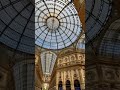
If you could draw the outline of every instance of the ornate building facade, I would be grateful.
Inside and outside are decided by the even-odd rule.
[[[68,50],[61,51],[57,57],[56,62],[55,62],[53,70],[51,74],[49,73],[46,74],[42,72],[40,74],[40,70],[41,72],[42,70],[43,72],[42,67],[40,63],[41,63],[41,58],[37,58],[36,59],[36,72],[39,72],[39,73],[36,73],[36,88],[39,88],[35,90],[40,90],[41,88],[46,90],[80,90],[78,89],[83,90],[85,90],[85,53],[84,49],[73,51],[76,49],[70,49]],[[38,56],[40,57],[40,55]],[[39,79],[38,77],[39,75]],[[40,69],[41,67],[41,70]]]
[[[0,0],[0,90],[62,90],[120,90],[120,15],[119,0]]]
[[[57,50],[47,50],[38,48],[36,49],[37,53],[40,58],[39,57],[39,62],[42,62],[37,64],[40,66],[41,66],[42,72],[41,76],[42,80],[41,82],[44,82],[41,84],[42,89],[45,90],[85,90],[85,42],[84,38],[85,38],[84,32],[85,26],[84,27],[85,23],[85,4],[84,0],[76,1],[76,0],[72,3],[74,3],[74,9],[75,7],[77,11],[82,23],[82,29],[83,29],[80,36],[79,36],[77,41],[69,47],[63,49]],[[62,1],[66,3],[66,4],[69,3],[69,0],[65,0],[67,1]],[[59,2],[55,2],[58,3],[59,5]],[[72,15],[68,15],[71,16],[72,18]],[[69,7],[69,4],[68,5]]]
[[[59,56],[57,62],[56,61],[56,66],[54,70],[57,70],[52,72],[55,72],[52,77],[56,79],[51,79],[50,86],[51,86],[50,89],[51,90],[80,90],[78,89],[84,90],[85,88],[85,65],[84,67],[85,63],[85,55],[84,53],[76,52],[72,53],[71,51],[71,54],[69,53],[70,51],[64,53],[61,53],[63,54]],[[51,89],[54,87],[51,85],[56,85],[54,86],[55,88],[56,89]],[[57,82],[54,84],[52,83]]]

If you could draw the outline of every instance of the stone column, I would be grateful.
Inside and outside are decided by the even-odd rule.
[[[34,90],[35,85],[34,84],[35,80],[34,79],[35,75],[34,77],[35,66],[34,68],[35,64],[34,62],[36,61],[34,59],[30,59],[28,60],[24,60],[20,62],[17,62],[13,67],[14,74],[15,86],[16,90]]]
[[[86,89],[85,88],[85,85],[84,74],[83,68],[79,69],[78,70],[78,71],[80,75],[81,79],[80,77],[80,86],[82,90]]]
[[[70,71],[71,79],[71,90],[74,90],[74,74],[73,70]]]
[[[75,83],[71,82],[71,90],[74,90],[74,84]]]
[[[57,72],[56,77],[56,90],[58,90],[59,78],[59,72]]]
[[[63,79],[63,90],[66,90],[66,75],[64,70],[63,72],[63,77],[62,75]]]
[[[66,90],[66,84],[63,84],[63,90]]]

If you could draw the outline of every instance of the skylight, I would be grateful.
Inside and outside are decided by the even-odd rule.
[[[54,67],[57,56],[55,53],[48,51],[41,53],[41,61],[43,74],[51,74],[53,70],[53,66]]]
[[[81,23],[77,12],[75,8],[74,7],[73,3],[71,1],[65,2],[61,0],[36,0],[36,4],[35,13],[36,11],[35,18],[35,40],[36,45],[37,45],[44,48],[51,49],[61,49],[69,46],[77,40],[81,32]]]

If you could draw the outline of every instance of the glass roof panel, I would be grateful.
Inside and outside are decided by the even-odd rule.
[[[116,56],[120,56],[120,19],[117,20],[111,24],[104,37],[101,44],[100,43],[99,53],[100,55],[107,56],[111,56],[113,58],[119,58]]]
[[[35,50],[35,44],[34,46],[35,40],[35,36],[34,38],[35,33],[35,29],[34,18],[35,18],[34,13],[34,7],[29,0],[0,0],[0,42],[16,50],[22,51],[28,53],[33,54]]]
[[[36,36],[35,40],[36,45],[37,45],[44,48],[51,49],[61,49],[69,46],[76,41],[79,36],[81,32],[81,23],[77,12],[71,0],[66,2],[61,0],[36,0],[36,4],[35,11],[36,12],[35,17],[35,32]]]
[[[54,67],[57,56],[55,53],[48,51],[41,53],[41,61],[43,74],[51,74],[53,70],[53,66]]]
[[[33,54],[34,52],[35,47],[34,43],[35,43],[39,46],[49,49],[61,49],[66,47],[70,45],[76,41],[81,32],[81,23],[76,10],[71,0],[35,0],[35,6],[35,10],[33,4],[34,2],[34,0],[1,0],[0,3],[0,42],[1,42],[10,47],[16,50],[19,50],[28,53]],[[34,22],[34,18],[36,22],[35,24]],[[33,11],[36,11],[36,14],[35,12]],[[34,12],[35,13],[35,17],[34,14]]]
[[[105,25],[107,21],[111,11],[112,5],[112,0],[87,0],[86,3],[86,29],[87,41],[86,42],[92,39],[98,35],[96,34],[100,34],[99,33],[102,28],[104,24]]]

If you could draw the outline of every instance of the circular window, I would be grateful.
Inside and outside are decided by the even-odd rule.
[[[66,3],[60,0],[55,0],[57,1],[51,0],[36,0],[35,5],[36,3],[35,12],[35,41],[36,45],[37,45],[44,48],[51,49],[61,49],[67,47],[76,41],[80,34],[81,30],[81,23],[77,12],[72,2],[68,2]]]

